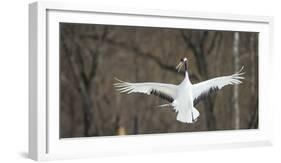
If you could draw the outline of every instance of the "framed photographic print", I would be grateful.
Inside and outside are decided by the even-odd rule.
[[[36,160],[43,160],[116,155],[125,154],[159,152],[225,147],[235,147],[265,145],[270,145],[272,140],[272,109],[269,104],[270,95],[267,86],[270,82],[272,33],[272,18],[263,16],[252,16],[179,11],[119,8],[113,7],[100,7],[90,4],[81,4],[46,2],[31,3],[29,10],[29,74],[29,157]]]

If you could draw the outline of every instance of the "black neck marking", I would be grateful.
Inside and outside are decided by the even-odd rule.
[[[187,71],[187,62],[185,62],[185,71]]]

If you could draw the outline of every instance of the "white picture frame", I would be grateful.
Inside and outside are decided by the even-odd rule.
[[[264,16],[252,16],[196,12],[160,10],[112,7],[108,6],[95,6],[95,4],[73,3],[41,2],[36,2],[29,5],[29,158],[36,160],[45,160],[87,157],[110,156],[124,154],[179,151],[186,150],[221,148],[266,145],[272,144],[273,118],[273,109],[269,103],[270,91],[267,86],[272,78],[271,72],[272,52],[272,36],[273,18]],[[91,23],[141,26],[160,27],[175,27],[199,29],[230,30],[259,32],[259,129],[188,133],[163,134],[107,137],[59,139],[59,121],[58,106],[59,102],[58,85],[58,66],[59,30],[58,26],[59,22]]]

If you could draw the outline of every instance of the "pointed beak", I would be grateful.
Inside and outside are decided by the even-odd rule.
[[[183,61],[182,61],[177,65],[176,69],[178,70],[179,73],[181,69],[181,68],[183,65]]]

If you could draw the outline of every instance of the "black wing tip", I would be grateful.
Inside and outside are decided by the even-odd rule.
[[[194,106],[198,104],[200,101],[205,99],[212,94],[218,91],[219,89],[219,87],[213,87],[209,89],[210,90],[206,92],[201,94],[201,95],[194,99],[193,104]]]
[[[150,92],[150,94],[152,94],[161,98],[168,101],[168,102],[172,103],[174,100],[172,97],[166,94],[161,92],[154,89],[153,88]]]

